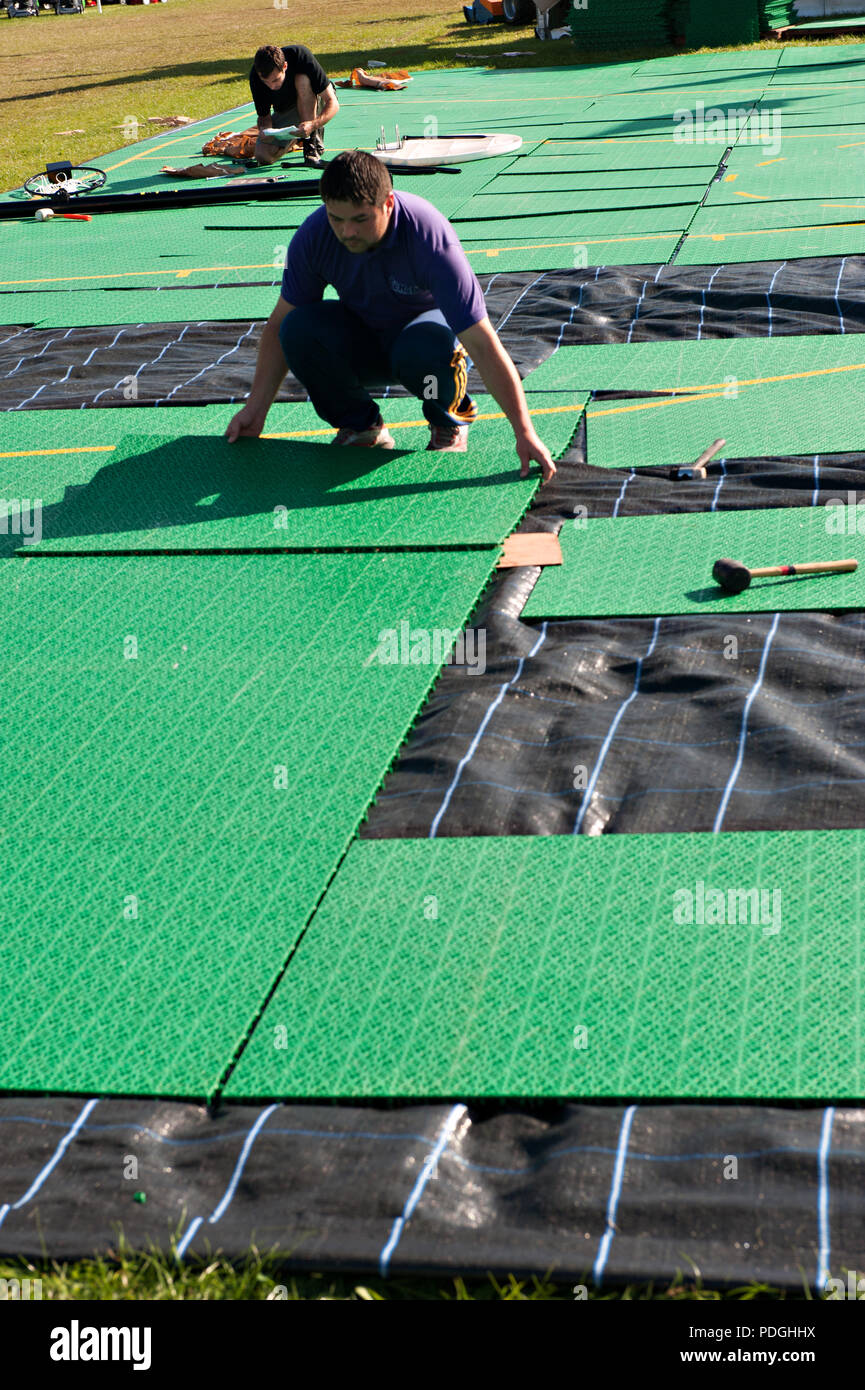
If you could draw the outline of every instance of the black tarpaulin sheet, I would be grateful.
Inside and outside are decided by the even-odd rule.
[[[788,334],[865,331],[865,256],[711,267],[636,266],[480,276],[491,321],[524,375],[562,345]],[[0,328],[0,410],[210,403],[245,399],[254,370],[260,324],[256,322],[200,322],[206,314],[219,319],[219,291],[196,290],[203,303],[196,322],[64,329]],[[277,399],[305,399],[303,388],[289,375]],[[481,383],[473,372],[469,385],[476,391]]]
[[[436,1273],[544,1275],[589,1286],[699,1274],[705,1282],[737,1284],[752,1280],[797,1290],[861,1263],[865,1217],[858,1199],[865,1156],[865,1111],[842,1108],[781,1109],[746,1106],[558,1106],[475,1110],[460,1103],[392,1108],[336,1106],[231,1106],[212,1119],[203,1108],[176,1102],[28,1098],[0,1099],[0,1252],[70,1259],[117,1248],[121,1232],[132,1248],[174,1250],[183,1259],[218,1251],[241,1257],[253,1242],[261,1252],[277,1252],[291,1271],[344,1270],[387,1276]]]

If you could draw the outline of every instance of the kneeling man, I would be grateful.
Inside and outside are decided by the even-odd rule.
[[[304,221],[289,243],[280,298],[262,332],[254,378],[247,402],[227,426],[227,439],[261,435],[268,411],[289,368],[306,389],[317,413],[337,430],[335,444],[393,448],[394,442],[368,389],[398,382],[419,399],[430,428],[429,450],[465,451],[469,426],[478,408],[467,393],[467,352],[513,428],[522,475],[537,461],[546,481],[556,473],[551,455],[532,427],[519,375],[488,319],[482,291],[450,222],[428,202],[417,195],[394,191],[389,172],[379,160],[362,150],[343,152],[328,165],[319,185],[324,206]],[[328,283],[336,288],[339,300],[323,302],[323,292]]]
[[[307,167],[322,168],[323,141],[320,130],[338,113],[339,106],[333,87],[323,69],[309,49],[303,45],[293,44],[281,48],[271,45],[257,49],[249,76],[250,89],[256,109],[259,132],[269,128],[298,127],[303,144],[304,161]],[[262,164],[273,163],[285,154],[287,145],[259,133],[255,149],[255,158]]]

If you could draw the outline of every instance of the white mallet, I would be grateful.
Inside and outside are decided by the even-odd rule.
[[[42,222],[46,221],[54,216],[53,210],[45,208],[41,208],[36,211],[35,220],[38,222]]]

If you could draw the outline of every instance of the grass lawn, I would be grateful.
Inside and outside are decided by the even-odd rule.
[[[574,1286],[536,1278],[493,1278],[469,1281],[460,1277],[378,1279],[329,1274],[290,1276],[266,1256],[252,1249],[244,1262],[231,1262],[217,1255],[207,1261],[178,1263],[160,1254],[130,1252],[122,1244],[105,1258],[67,1263],[0,1260],[0,1279],[41,1280],[42,1301],[237,1301],[575,1301]],[[590,1300],[609,1301],[711,1302],[794,1301],[811,1300],[807,1287],[795,1296],[759,1283],[723,1291],[704,1289],[699,1279],[678,1275],[674,1280],[595,1291],[588,1285],[587,1296]]]
[[[427,0],[416,14],[405,15],[410,6],[385,0],[370,8],[367,0],[309,0],[301,15],[290,14],[287,1],[243,0],[171,0],[166,4],[142,6],[105,5],[102,15],[90,8],[81,16],[58,16],[47,10],[37,20],[0,18],[0,166],[3,188],[12,188],[50,161],[65,158],[82,164],[124,144],[124,134],[116,128],[133,116],[149,134],[146,117],[175,114],[201,119],[250,100],[247,76],[254,50],[262,44],[301,41],[311,48],[331,76],[340,77],[372,57],[417,72],[425,68],[488,65],[506,68],[654,57],[673,49],[620,51],[607,54],[578,54],[570,40],[540,43],[531,28],[466,25],[458,0]],[[530,56],[503,57],[511,49],[530,50]],[[82,129],[83,134],[60,136],[56,132]],[[778,48],[769,42],[751,47]]]

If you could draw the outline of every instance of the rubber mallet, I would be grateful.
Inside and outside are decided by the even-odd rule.
[[[859,561],[852,559],[750,568],[737,561],[725,558],[715,561],[712,572],[713,578],[726,591],[732,593],[740,593],[750,585],[752,578],[760,577],[789,576],[803,574],[823,574],[856,571]]]
[[[87,214],[65,213],[60,213],[50,209],[38,209],[35,215],[35,220],[41,222],[57,217],[69,220],[92,220],[91,215]]]
[[[706,475],[706,466],[726,443],[726,439],[717,439],[703,451],[693,465],[678,469],[677,478],[698,478],[705,481]]]

